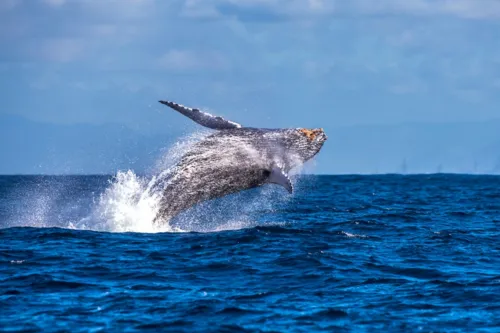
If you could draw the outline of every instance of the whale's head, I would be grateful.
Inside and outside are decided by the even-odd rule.
[[[318,154],[327,139],[327,136],[322,128],[314,129],[296,128],[298,129],[293,129],[287,130],[285,142],[289,154],[294,157],[295,161],[290,161],[290,167],[294,167],[298,164],[304,163],[313,158],[317,154]]]

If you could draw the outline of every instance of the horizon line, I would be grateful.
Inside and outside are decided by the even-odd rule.
[[[477,176],[500,176],[500,173],[478,173],[456,172],[440,172],[418,173],[407,172],[409,173],[388,172],[386,173],[321,173],[317,174],[313,173],[309,173],[297,174],[301,176],[429,176],[442,175]],[[38,174],[32,173],[10,173],[8,174],[0,174],[0,177],[80,177],[87,176],[112,177],[116,176],[116,173],[72,173],[56,174],[42,173]],[[139,176],[147,176],[147,173],[134,173]],[[298,175],[292,175],[293,177]]]

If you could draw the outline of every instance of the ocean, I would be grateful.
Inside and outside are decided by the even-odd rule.
[[[130,172],[121,172],[114,176],[0,176],[0,332],[380,332],[500,332],[500,176],[438,174],[426,175],[319,176],[305,175],[296,178],[296,193],[290,196],[283,188],[270,185],[203,204],[183,214],[168,225],[158,226],[151,223],[156,200],[144,194],[147,178]]]

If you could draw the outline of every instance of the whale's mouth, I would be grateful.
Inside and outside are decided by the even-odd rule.
[[[322,128],[317,130],[318,131],[319,131],[317,135],[316,136],[315,140],[321,143],[323,143],[328,140],[328,138],[326,134]]]

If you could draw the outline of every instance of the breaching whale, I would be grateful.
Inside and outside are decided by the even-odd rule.
[[[169,172],[167,176],[158,178],[154,188],[162,192],[159,210],[154,223],[166,223],[180,213],[201,202],[222,197],[234,193],[268,184],[282,185],[288,192],[293,193],[293,185],[288,175],[289,171],[314,157],[321,149],[327,137],[322,129],[306,129],[302,128],[284,129],[268,129],[245,127],[235,122],[202,111],[196,108],[191,108],[169,101],[159,101],[203,126],[215,130],[215,132],[192,146],[189,150]]]

